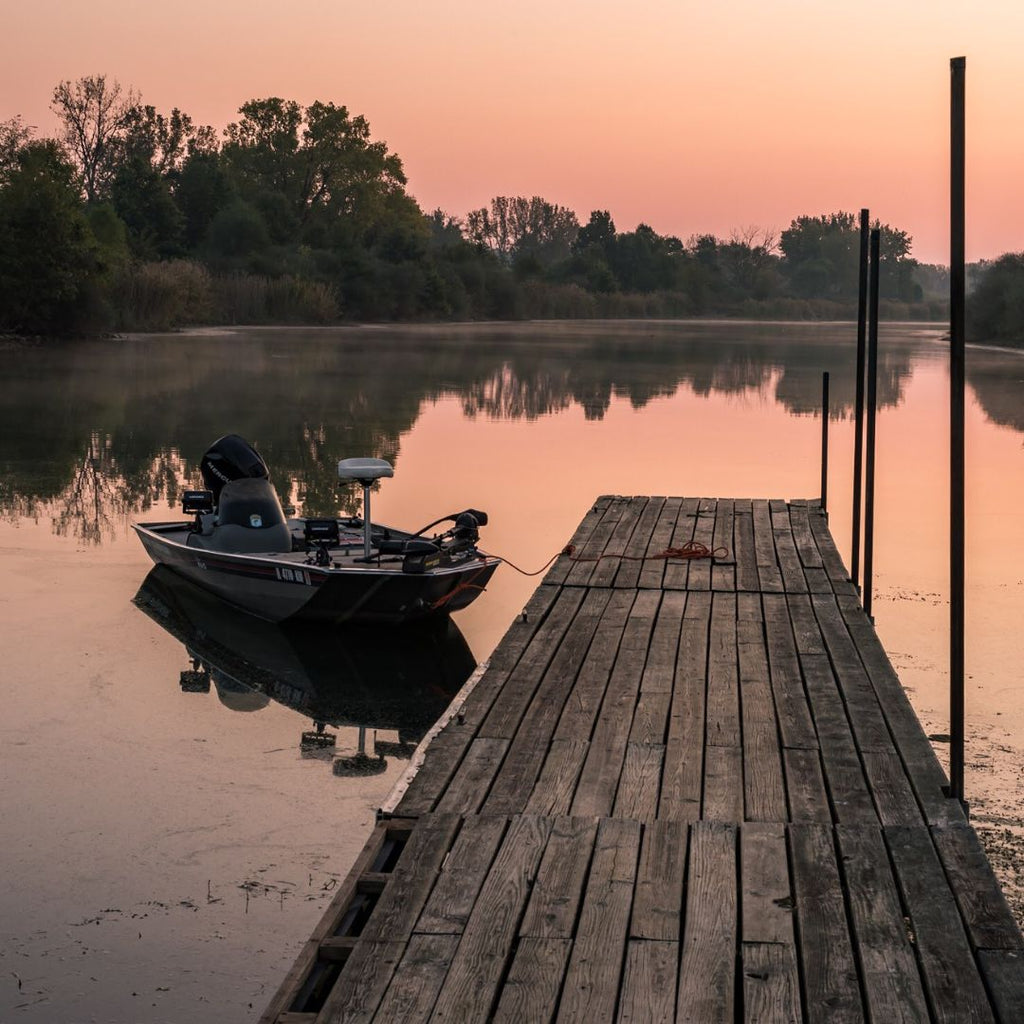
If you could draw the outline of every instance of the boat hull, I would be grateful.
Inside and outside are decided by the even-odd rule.
[[[311,621],[399,623],[463,609],[479,595],[500,563],[497,559],[480,557],[421,573],[402,572],[400,564],[392,568],[372,565],[323,568],[305,563],[302,554],[235,554],[192,548],[166,534],[182,531],[183,523],[135,524],[135,529],[152,560],[171,569],[229,603],[270,621],[307,620]]]

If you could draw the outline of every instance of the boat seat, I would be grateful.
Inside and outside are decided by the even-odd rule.
[[[338,464],[338,475],[340,481],[358,481],[365,486],[376,479],[393,477],[394,473],[392,466],[385,460],[373,458],[358,457],[340,460]]]
[[[292,536],[286,524],[280,524],[267,528],[253,528],[232,524],[224,524],[216,527],[210,535],[192,534],[188,537],[187,546],[217,553],[217,551],[236,554],[257,553],[286,553],[292,551]]]
[[[233,553],[283,553],[292,551],[292,536],[276,493],[268,478],[244,478],[224,484],[218,504],[215,523],[211,531],[190,534],[188,546],[206,550]]]

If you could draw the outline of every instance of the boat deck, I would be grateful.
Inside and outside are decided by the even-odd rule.
[[[574,536],[575,554],[558,560],[498,647],[482,677],[427,749],[421,769],[390,805],[348,878],[263,1015],[265,1024],[341,1021],[1024,1021],[1024,941],[960,803],[946,796],[944,774],[849,579],[818,507],[802,502],[607,497],[597,500]],[[726,558],[682,561],[651,557],[692,540],[729,551]]]

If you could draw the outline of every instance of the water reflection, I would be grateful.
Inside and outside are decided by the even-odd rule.
[[[614,398],[626,399],[637,409],[686,387],[697,395],[748,396],[801,416],[819,414],[822,370],[831,372],[831,417],[848,418],[854,403],[854,333],[852,325],[631,323],[618,324],[504,325],[371,330],[249,330],[205,336],[161,336],[0,349],[0,369],[7,384],[0,401],[0,513],[10,518],[51,516],[56,530],[90,543],[102,540],[123,520],[161,502],[176,505],[179,491],[194,482],[198,460],[210,439],[231,430],[253,439],[272,468],[284,502],[301,501],[309,515],[331,514],[339,507],[333,467],[339,457],[361,454],[399,462],[401,443],[427,405],[444,396],[457,396],[466,417],[531,421],[578,406],[587,420],[602,420]],[[1018,355],[971,351],[967,379],[986,412],[996,422],[1024,430]],[[880,408],[900,405],[916,358],[942,358],[937,329],[887,326],[881,341],[878,394]],[[358,512],[358,494],[342,496],[346,511]]]
[[[152,568],[133,600],[138,608],[184,645],[183,668],[178,676],[182,692],[211,692],[229,710],[242,713],[259,711],[272,701],[296,711],[310,723],[297,731],[296,739],[303,756],[329,759],[336,775],[383,772],[388,758],[407,759],[475,668],[476,663],[465,638],[449,617],[402,631],[271,624],[238,611],[160,565]],[[356,727],[359,736],[357,752],[349,757],[334,756],[334,727]],[[376,730],[397,732],[397,743],[375,739]]]
[[[1019,432],[1024,431],[1024,353],[990,350],[982,352],[969,351],[967,366],[968,380],[976,398],[990,420],[998,425],[1010,427]]]

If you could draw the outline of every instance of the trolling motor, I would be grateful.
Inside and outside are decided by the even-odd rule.
[[[339,481],[346,482],[356,481],[363,487],[364,556],[366,562],[371,560],[370,488],[377,479],[393,477],[394,473],[391,464],[384,460],[373,458],[358,458],[341,459],[338,464]]]

